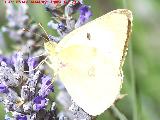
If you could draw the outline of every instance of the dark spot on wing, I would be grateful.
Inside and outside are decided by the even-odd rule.
[[[87,33],[87,39],[90,40],[91,40],[91,37],[90,33]]]

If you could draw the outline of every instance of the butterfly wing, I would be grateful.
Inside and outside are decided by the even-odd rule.
[[[101,17],[96,19],[77,29],[72,32],[64,37],[64,39],[60,42],[56,48],[56,53],[58,53],[56,56],[59,72],[58,71],[59,76],[72,98],[76,103],[78,105],[88,113],[95,116],[101,113],[112,105],[116,99],[119,94],[122,81],[121,70],[122,65],[125,57],[129,35],[131,31],[131,27],[132,15],[130,11],[125,9],[116,10],[109,13]],[[51,56],[51,59],[56,57]]]
[[[72,45],[72,46],[65,48],[58,54],[57,58],[59,58],[60,64],[59,68],[60,68],[59,72],[59,76],[72,98],[76,103],[78,105],[84,110],[91,115],[96,115],[101,113],[113,104],[113,103],[119,94],[121,85],[121,76],[117,74],[119,73],[119,69],[115,66],[112,60],[112,58],[108,57],[107,57],[98,49],[90,46],[80,45]]]
[[[120,66],[121,63],[123,66],[123,62],[125,57],[125,53],[128,47],[128,40],[131,32],[132,20],[132,12],[126,9],[117,9],[96,19],[77,29],[73,31],[69,34],[64,37],[62,41],[58,44],[57,51],[60,52],[61,50],[62,49],[72,45],[78,44],[80,45],[89,44],[99,49],[107,55],[111,55],[112,58],[113,56],[114,63],[118,66]],[[89,33],[90,37],[90,41],[87,36]],[[118,61],[121,60],[121,62]]]

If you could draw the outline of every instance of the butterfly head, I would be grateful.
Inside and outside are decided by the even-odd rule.
[[[57,43],[50,41],[44,43],[44,47],[49,56],[54,56],[55,54],[55,48],[57,44]]]

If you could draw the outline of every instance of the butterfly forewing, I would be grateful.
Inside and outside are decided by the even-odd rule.
[[[128,41],[129,34],[131,27],[132,15],[130,11],[125,9],[121,9],[119,10],[115,10],[94,20],[79,28],[64,37],[61,42],[57,45],[56,50],[56,56],[58,66],[60,79],[61,79],[72,98],[81,108],[91,115],[97,115],[103,112],[113,104],[120,92],[121,83],[122,78],[120,74],[121,68],[122,60],[124,60],[124,53],[126,52],[126,48]]]

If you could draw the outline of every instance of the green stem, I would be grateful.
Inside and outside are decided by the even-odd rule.
[[[132,46],[131,42],[130,42],[128,54],[130,55],[128,55],[129,57],[129,65],[130,73],[131,85],[131,89],[132,95],[131,93],[132,99],[132,108],[133,116],[133,120],[138,120],[138,111],[137,102],[136,87],[136,83],[134,70],[133,59]],[[132,7],[130,5],[132,4],[128,2],[132,2],[129,0],[125,1],[127,0],[122,0],[123,4],[123,7],[126,8],[128,7],[126,6],[128,6]]]
[[[125,116],[125,115],[121,113],[115,105],[112,105],[111,107],[111,111],[112,110],[114,115],[116,115],[114,116],[120,119],[118,120],[128,120]]]
[[[123,6],[125,8],[127,8],[127,4],[126,0],[122,0]]]
[[[130,74],[131,84],[132,98],[132,105],[133,111],[132,109],[133,113],[133,120],[138,120],[138,114],[137,109],[138,111],[137,106],[136,91],[136,85],[135,76],[133,63],[132,48],[131,44],[130,43],[129,50],[129,60]]]

